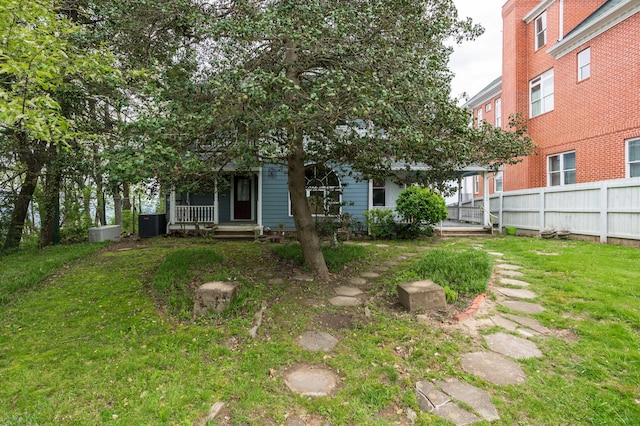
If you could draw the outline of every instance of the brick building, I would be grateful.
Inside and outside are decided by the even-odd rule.
[[[502,9],[503,27],[502,76],[492,82],[465,104],[479,122],[486,121],[493,125],[506,127],[510,114],[520,113],[537,148],[535,154],[491,177],[490,192],[505,191],[634,177],[640,177],[640,0],[507,0]],[[482,194],[483,185],[481,176],[465,183],[465,192],[470,191],[477,196]]]

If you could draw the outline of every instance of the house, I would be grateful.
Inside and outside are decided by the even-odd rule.
[[[483,121],[504,128],[510,115],[516,113],[521,115],[538,152],[515,165],[506,166],[503,172],[490,175],[489,191],[493,193],[534,188],[568,185],[640,176],[640,55],[640,0],[507,0],[502,9],[503,27],[502,74],[464,104],[481,126]],[[475,197],[483,195],[485,186],[482,177],[475,176],[463,182],[463,190]]]

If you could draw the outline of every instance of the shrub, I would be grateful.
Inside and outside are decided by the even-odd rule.
[[[364,211],[365,223],[370,235],[375,239],[381,238],[388,239],[395,235],[396,229],[393,211],[384,209],[372,209],[374,210]]]
[[[432,225],[446,219],[447,215],[447,211],[446,204],[443,197],[427,188],[415,186],[411,186],[402,191],[399,195],[396,204],[396,209],[400,216],[408,222],[421,224]]]

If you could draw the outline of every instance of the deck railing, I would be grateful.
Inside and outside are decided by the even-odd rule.
[[[175,223],[215,223],[214,217],[215,210],[215,206],[211,205],[204,206],[175,206]]]
[[[450,220],[461,221],[470,223],[481,224],[483,223],[483,213],[480,207],[469,207],[447,206],[448,214],[448,219]]]

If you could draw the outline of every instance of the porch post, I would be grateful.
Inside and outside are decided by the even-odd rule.
[[[256,204],[257,202],[257,216],[256,221],[258,226],[262,227],[262,217],[263,213],[262,208],[262,198],[263,194],[262,181],[262,172],[263,168],[262,167],[257,171],[258,188]]]
[[[170,206],[169,211],[169,223],[171,224],[175,224],[176,222],[176,195],[175,188],[176,187],[172,186],[170,194],[170,198],[169,202]]]
[[[483,182],[483,226],[491,226],[490,221],[490,210],[489,187],[489,183],[487,170],[482,172]]]
[[[217,179],[218,178],[214,179],[214,224],[219,224],[219,197],[218,190]]]
[[[460,221],[462,220],[462,200],[463,196],[462,191],[462,177],[458,177],[458,203],[457,220]]]

